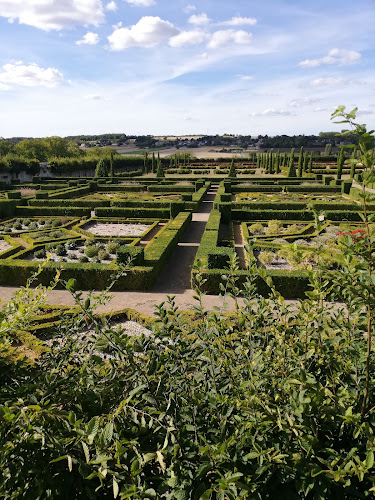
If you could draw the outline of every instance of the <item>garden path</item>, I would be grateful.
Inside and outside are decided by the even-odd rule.
[[[153,287],[152,291],[172,295],[186,291],[191,289],[191,266],[193,265],[198,248],[210,213],[213,208],[213,203],[217,192],[218,186],[210,187],[210,189],[200,205],[198,211],[193,213],[191,222],[161,273]]]

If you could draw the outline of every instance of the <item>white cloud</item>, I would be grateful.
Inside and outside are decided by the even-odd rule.
[[[189,31],[184,31],[169,39],[169,45],[176,48],[188,45],[193,45],[201,43],[207,39],[208,34],[200,30],[193,30]]]
[[[193,15],[188,19],[188,23],[200,26],[203,26],[209,24],[210,20],[205,12],[200,14],[197,14]]]
[[[246,75],[238,74],[237,77],[242,80],[249,81],[254,79],[254,77],[249,75]]]
[[[91,32],[87,32],[83,37],[83,39],[76,42],[77,45],[96,45],[99,41],[99,35],[95,33]]]
[[[193,4],[188,4],[184,10],[187,14],[188,13],[196,11],[196,6]]]
[[[101,0],[4,0],[0,0],[0,17],[4,17],[10,19],[18,19],[20,23],[36,27],[46,31],[53,30],[59,30],[76,25],[98,25],[104,21],[104,15]]]
[[[328,52],[328,55],[318,59],[308,59],[301,61],[298,65],[302,67],[308,68],[317,67],[323,64],[336,65],[342,66],[354,64],[360,61],[361,57],[360,53],[356,51],[347,50],[334,48]]]
[[[209,42],[207,46],[211,49],[215,49],[232,42],[236,44],[240,44],[244,45],[246,44],[250,44],[252,39],[252,34],[242,30],[221,30],[213,33]]]
[[[323,107],[318,107],[313,109],[314,112],[323,112],[327,113],[328,112],[332,113],[335,108],[331,107],[333,108]]]
[[[288,104],[291,107],[301,107],[307,105],[312,104],[321,100],[319,98],[309,97],[304,97],[302,98],[294,99],[289,101]]]
[[[261,112],[254,112],[249,115],[252,116],[266,116],[264,117],[272,116],[270,117],[277,116],[293,116],[296,114],[287,110],[270,108],[265,110]]]
[[[85,94],[84,99],[89,100],[102,100],[102,96],[97,94],[88,94],[90,95],[86,95]]]
[[[316,87],[335,86],[340,86],[349,83],[349,80],[343,79],[345,78],[333,77],[328,77],[324,78],[317,78],[312,80],[307,83],[307,86],[312,87]]]
[[[219,23],[222,25],[233,26],[250,25],[254,25],[258,22],[256,18],[248,17],[232,17],[230,20]]]
[[[133,5],[141,7],[147,7],[151,6],[155,4],[155,1],[153,0],[123,0],[126,2]]]
[[[111,50],[123,50],[127,48],[135,46],[146,47],[152,47],[159,43],[168,39],[178,34],[179,30],[172,24],[168,21],[163,21],[160,17],[144,16],[137,23],[129,28],[117,28],[108,38]]]
[[[365,109],[361,109],[363,110],[358,110],[357,113],[358,116],[367,115],[373,115],[375,114],[375,110]]]
[[[111,1],[108,3],[107,4],[105,8],[107,11],[111,11],[113,12],[117,10],[117,5],[115,1]]]
[[[63,81],[63,75],[56,68],[42,68],[35,64],[25,65],[20,61],[14,64],[5,64],[0,72],[0,88],[6,89],[14,85],[29,87],[36,87],[40,86],[45,87],[54,87]]]

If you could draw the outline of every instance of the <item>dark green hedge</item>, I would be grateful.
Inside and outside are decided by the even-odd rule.
[[[17,200],[21,199],[21,192],[19,191],[7,191],[6,194],[6,198],[10,200]]]
[[[97,207],[110,207],[112,201],[108,200],[87,200],[73,199],[64,201],[64,206],[69,207],[86,207],[91,209],[95,209]],[[43,200],[36,199],[28,200],[28,205],[34,207],[44,206],[45,207],[58,207],[62,205],[62,200],[53,200],[49,199]]]
[[[15,215],[20,216],[26,217],[41,216],[63,216],[86,217],[91,217],[91,210],[86,208],[80,207],[68,207],[61,206],[57,207],[39,206],[32,206],[22,207],[18,206],[15,211]]]
[[[110,207],[110,208],[105,207],[101,208],[100,207],[95,209],[95,215],[98,217],[108,217],[131,218],[143,218],[170,219],[170,209],[161,209],[153,208],[155,209],[139,208],[119,208],[121,207],[114,208]]]
[[[127,264],[130,260],[132,266],[138,266],[143,265],[144,261],[144,248],[135,246],[128,246],[130,245],[125,246],[123,245],[118,248],[116,253],[117,263]]]
[[[302,186],[289,186],[286,188],[288,192],[312,193],[320,194],[321,193],[341,193],[341,187],[333,186],[327,186],[323,185],[317,186],[308,186],[304,185],[304,186],[300,185]]]
[[[314,216],[312,212],[309,212],[305,210],[291,210],[287,211],[285,210],[273,211],[253,210],[249,211],[243,210],[232,210],[232,220],[239,221],[273,220],[274,219],[282,220],[305,221],[310,221],[314,220]]]
[[[267,272],[267,276],[271,277],[277,291],[286,299],[291,299],[306,298],[305,292],[309,290],[309,282],[308,273],[301,271],[294,271],[274,270]],[[211,294],[217,294],[221,292],[219,284],[225,281],[221,278],[226,271],[222,269],[208,269],[201,272],[202,278],[207,280],[202,287],[202,291]],[[257,276],[255,280],[257,291],[260,295],[267,297],[270,291],[269,287],[261,277]],[[240,270],[235,273],[238,278],[237,286],[241,288],[246,281],[249,272],[245,270]],[[192,276],[193,282],[195,278],[194,272]]]
[[[103,290],[111,284],[115,275],[120,270],[115,266],[112,268],[104,264],[86,263],[64,263],[46,262],[41,272],[33,283],[35,285],[40,283],[44,285],[49,285],[54,278],[58,269],[61,269],[61,279],[67,281],[72,278],[77,280],[77,288],[84,290]],[[37,272],[40,264],[36,262],[17,260],[0,260],[0,284],[4,286],[23,286],[29,278]],[[112,290],[149,290],[151,287],[156,277],[154,269],[150,267],[142,267],[133,267],[126,271],[126,275],[120,277],[113,286]],[[64,283],[60,281],[57,288],[64,288]]]

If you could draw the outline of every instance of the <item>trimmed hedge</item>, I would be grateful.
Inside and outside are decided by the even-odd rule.
[[[119,207],[115,208],[111,207],[109,208],[105,207],[101,208],[100,207],[95,209],[95,215],[98,217],[102,217],[107,218],[116,217],[124,219],[127,218],[150,218],[165,219],[169,219],[171,214],[170,208],[168,209],[159,209],[155,208],[151,209],[143,208],[121,208]]]
[[[305,210],[290,210],[268,211],[266,212],[262,210],[235,210],[235,208],[232,212],[232,220],[239,221],[257,221],[279,219],[279,220],[302,221],[310,221],[314,220],[314,216],[312,212],[309,212]],[[221,211],[221,209],[222,205],[219,207]]]
[[[14,216],[16,210],[17,202],[18,201],[12,200],[0,200],[0,218],[8,218]]]
[[[12,200],[17,200],[21,199],[21,192],[19,191],[7,191],[5,194],[7,199]]]
[[[128,246],[120,246],[117,250],[116,254],[116,258],[118,263],[127,264],[130,260],[132,266],[138,266],[143,265],[144,261],[144,248],[140,247],[127,245]]]
[[[77,288],[84,290],[102,290],[108,287],[113,281],[114,275],[121,270],[116,266],[110,266],[105,264],[89,263],[68,263],[46,262],[43,266],[41,273],[37,276],[33,284],[42,284],[46,286],[54,279],[58,269],[61,269],[61,280],[56,287],[60,288],[64,288],[64,282],[74,278],[77,282]],[[0,283],[4,286],[23,286],[30,277],[37,273],[40,263],[36,262],[20,260],[7,260],[0,260]],[[126,275],[120,276],[111,290],[149,290],[151,287],[156,277],[155,270],[151,267],[136,266],[126,271]]]
[[[26,217],[41,216],[62,216],[85,217],[91,217],[91,210],[86,208],[78,207],[67,207],[61,206],[57,207],[39,206],[31,206],[21,207],[16,207],[14,215]]]
[[[276,289],[284,298],[289,299],[306,298],[305,294],[309,289],[309,280],[308,273],[304,271],[294,271],[272,270],[267,272],[267,276],[271,277]],[[201,287],[203,291],[209,294],[220,294],[220,285],[223,281],[222,276],[227,272],[223,269],[208,269],[201,271],[202,278],[207,280]],[[264,280],[257,274],[255,281],[257,292],[261,295],[266,297],[270,294],[270,289]],[[246,281],[248,276],[248,270],[238,270],[235,274],[238,278],[237,285],[240,289]],[[195,281],[195,272],[192,276],[193,283]]]
[[[63,202],[66,207],[86,207],[91,209],[95,209],[97,207],[111,207],[111,200],[86,200],[74,199],[72,200],[67,200]],[[61,206],[62,201],[57,199],[51,200],[53,199],[42,200],[36,199],[28,200],[28,205],[34,207],[38,206],[51,207],[57,207]]]

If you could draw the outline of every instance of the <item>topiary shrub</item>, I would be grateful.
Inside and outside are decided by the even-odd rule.
[[[59,246],[58,244],[55,250],[56,255],[60,256],[64,256],[68,253],[67,252],[66,248],[64,244],[60,244]]]
[[[98,246],[94,245],[90,245],[86,247],[85,251],[84,251],[86,256],[90,258],[96,257],[98,255],[99,251],[100,250]]]
[[[259,262],[264,266],[266,266],[270,265],[275,258],[276,256],[273,252],[269,251],[264,251],[259,253],[258,258]]]
[[[117,249],[118,249],[119,245],[119,243],[112,241],[108,243],[107,243],[106,247],[106,251],[111,254],[115,254]]]
[[[34,257],[38,259],[42,259],[45,258],[46,254],[46,253],[45,249],[40,249],[35,252],[34,253]]]

